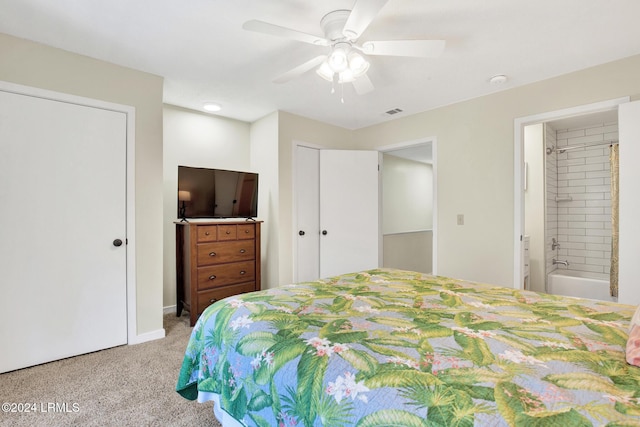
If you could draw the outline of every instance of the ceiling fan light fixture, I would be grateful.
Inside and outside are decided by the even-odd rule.
[[[328,63],[331,68],[334,72],[339,73],[346,69],[349,66],[348,55],[349,46],[348,43],[337,43],[334,47],[331,53],[328,58]]]
[[[353,50],[349,55],[349,69],[352,73],[355,78],[360,77],[368,71],[370,65],[368,61],[364,57],[358,53]]]
[[[344,83],[353,82],[356,78],[355,74],[354,73],[351,69],[347,68],[339,74],[338,81],[338,83]]]
[[[327,61],[323,61],[319,68],[316,71],[317,74],[324,79],[330,82],[334,81],[333,80],[334,72],[330,66]]]

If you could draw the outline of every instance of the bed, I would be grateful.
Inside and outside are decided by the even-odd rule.
[[[270,426],[365,426],[640,426],[640,368],[628,364],[625,357],[629,326],[636,307],[629,305],[537,293],[400,270],[377,269],[235,296],[215,303],[202,314],[191,333],[175,390],[187,399],[203,401],[214,400],[214,412],[223,425]]]

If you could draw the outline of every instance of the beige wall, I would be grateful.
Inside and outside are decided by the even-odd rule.
[[[261,276],[262,280],[261,287],[265,289],[279,285],[278,265],[279,259],[279,241],[278,237],[279,219],[277,215],[279,200],[278,175],[279,171],[278,156],[278,111],[258,120],[251,124],[251,135],[250,162],[253,169],[259,173],[259,188],[258,215],[260,220],[264,221],[261,228]]]
[[[175,308],[176,302],[175,223],[177,216],[177,165],[248,171],[252,171],[249,160],[250,146],[250,127],[248,123],[169,105],[163,107],[164,153],[163,247],[163,266],[164,276],[163,307]]]
[[[618,61],[517,88],[425,112],[356,131],[354,137],[357,146],[366,149],[433,136],[438,138],[438,239],[437,244],[438,274],[493,283],[513,287],[514,231],[514,189],[513,185],[514,151],[514,119],[585,104],[626,96],[636,99],[640,96],[640,55]],[[465,226],[456,225],[456,214],[465,214]]]
[[[135,148],[135,185],[137,294],[136,298],[137,326],[138,335],[162,329],[162,226],[162,151],[163,147],[162,120],[162,89],[163,81],[161,77],[141,72],[6,35],[0,33],[0,80],[18,84],[126,105],[135,107]]]
[[[430,229],[429,231],[414,232],[383,235],[383,267],[401,269],[421,272],[423,273],[432,274],[432,259],[433,233]]]
[[[382,177],[382,234],[403,233],[417,231],[431,230],[433,225],[433,165],[386,154],[383,154]]]

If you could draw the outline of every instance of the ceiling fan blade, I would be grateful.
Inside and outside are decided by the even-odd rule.
[[[357,39],[365,30],[388,1],[389,0],[359,0],[355,4],[343,29],[343,34],[347,37],[353,40]]]
[[[287,82],[301,75],[319,65],[328,57],[325,55],[321,55],[307,61],[288,71],[272,81],[279,84]]]
[[[375,89],[372,82],[366,74],[365,74],[355,79],[353,82],[352,81],[355,90],[358,95],[363,95],[372,91]]]
[[[368,55],[382,55],[395,56],[418,57],[434,58],[442,54],[446,44],[446,40],[395,40],[393,41],[373,41],[365,42],[362,47],[362,51]]]
[[[321,46],[327,46],[331,43],[326,39],[322,37],[300,32],[299,31],[258,20],[251,20],[243,23],[243,29],[256,32],[277,36]]]

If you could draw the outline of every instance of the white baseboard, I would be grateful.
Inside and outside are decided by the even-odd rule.
[[[134,339],[129,340],[128,344],[131,345],[140,344],[146,342],[164,338],[165,336],[165,329],[163,328],[158,330],[157,330],[137,335],[132,338]]]
[[[163,309],[163,314],[168,314],[175,313],[177,312],[177,308],[176,305],[172,305],[170,306],[165,306]]]

